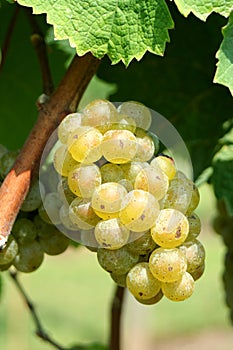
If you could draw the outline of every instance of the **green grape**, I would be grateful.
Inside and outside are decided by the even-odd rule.
[[[136,123],[137,127],[141,128],[145,130],[148,130],[151,124],[152,118],[149,108],[138,102],[133,101],[129,101],[121,104],[117,109],[121,114],[125,114],[134,119]]]
[[[69,152],[67,146],[63,145],[62,145],[55,151],[53,159],[53,163],[56,170],[60,175],[65,176],[67,177],[70,171],[71,171],[78,166],[79,163],[75,160]]]
[[[83,117],[81,113],[71,113],[73,114],[69,114],[63,119],[58,128],[58,137],[60,141],[64,144],[67,144],[68,140],[69,137],[76,128],[81,126],[82,124],[82,117]]]
[[[100,169],[102,179],[102,183],[111,182],[119,182],[124,176],[124,174],[120,166],[116,164],[106,163],[108,164],[104,164]]]
[[[156,295],[157,295],[160,290],[161,286],[161,282],[153,276],[149,268],[149,264],[144,262],[136,264],[129,272],[128,272],[126,280],[127,287],[131,294],[138,298],[143,299],[150,299]]]
[[[76,197],[74,193],[72,193],[69,187],[68,182],[68,178],[64,177],[62,178],[61,178],[59,182],[57,187],[57,191],[59,198],[65,204],[70,204]]]
[[[103,155],[107,161],[112,163],[121,164],[126,163],[133,160],[134,156],[136,155],[137,149],[137,142],[136,138],[133,133],[127,130],[108,130],[103,136],[101,147]]]
[[[173,158],[170,157],[166,155],[160,154],[162,155],[159,155],[152,160],[150,164],[151,166],[157,168],[159,167],[167,176],[169,180],[171,180],[175,177],[176,173],[176,169],[175,164]]]
[[[134,158],[134,162],[135,161],[143,162],[148,161],[153,157],[155,150],[154,144],[152,138],[144,131],[140,129],[138,131],[138,128],[136,133],[137,147],[137,152]]]
[[[7,242],[5,247],[4,248],[0,250],[0,265],[6,265],[12,262],[17,254],[18,252],[18,245],[16,241],[12,235],[10,235]]]
[[[193,189],[190,201],[188,208],[186,212],[186,215],[191,215],[191,213],[195,210],[199,203],[200,199],[200,195],[198,189],[194,183],[192,183],[193,187]]]
[[[155,278],[156,278],[162,282],[173,282],[179,280],[186,270],[187,268],[187,260],[183,252],[177,248],[170,249],[160,248],[156,248],[151,254],[149,261],[149,266],[151,271]]]
[[[147,133],[150,137],[152,140],[154,144],[154,150],[155,148],[154,153],[156,156],[159,150],[160,145],[158,137],[152,132],[148,130]]]
[[[26,244],[34,241],[36,238],[38,234],[38,231],[36,226],[34,222],[26,218],[20,218],[22,219],[17,219],[12,229],[12,232],[15,238],[19,244]]]
[[[148,192],[141,190],[133,190],[128,193],[125,197],[122,202],[121,211],[120,209],[119,217],[122,223],[129,229],[136,232],[141,232],[145,231],[149,229],[153,226],[156,219],[159,213],[159,206],[158,202],[154,196]]]
[[[194,281],[191,275],[187,272],[185,272],[180,279],[174,282],[168,283],[162,283],[162,291],[165,296],[169,299],[173,301],[181,301],[185,300],[191,296],[193,292],[194,288]]]
[[[157,246],[152,237],[150,233],[150,231],[147,231],[142,233],[132,232],[131,230],[131,233],[129,241],[130,241],[127,245],[128,250],[133,253],[143,255],[145,255],[153,251]]]
[[[128,192],[132,191],[134,188],[132,182],[126,179],[122,179],[117,182],[124,187],[125,187],[125,188],[127,191]]]
[[[38,212],[41,217],[44,221],[48,223],[52,223],[56,225],[61,223],[60,214],[60,209],[63,204],[58,195],[57,192],[54,192],[46,194],[43,202],[43,206],[39,208]]]
[[[118,120],[115,123],[111,124],[111,130],[128,130],[134,133],[136,129],[136,123],[134,119],[126,115],[119,114],[118,116]]]
[[[30,188],[28,193],[24,201],[23,202],[21,207],[20,210],[26,212],[30,212],[35,210],[39,208],[45,195],[45,189],[43,184],[37,180],[37,181],[34,182]]]
[[[11,169],[14,164],[15,161],[19,153],[19,150],[15,151],[8,151],[1,156],[0,161],[0,176],[3,180],[5,178],[8,173]]]
[[[153,305],[157,303],[161,300],[163,296],[163,292],[160,290],[155,296],[149,299],[144,299],[136,297],[135,299],[140,303],[144,305]]]
[[[71,203],[69,209],[69,217],[71,221],[72,222],[80,228],[85,230],[89,230],[93,228],[98,222],[100,219],[96,214],[93,209],[89,200],[84,200],[80,198],[75,198]]]
[[[44,234],[39,234],[39,243],[44,252],[45,253],[49,255],[57,255],[63,253],[67,248],[69,244],[69,239],[63,234],[54,226],[50,225],[46,235]]]
[[[125,178],[130,181],[130,182],[134,184],[136,178],[139,172],[143,169],[150,166],[149,165],[147,162],[130,162],[132,163],[124,164],[120,165],[122,170],[123,170],[124,174],[124,178]]]
[[[189,216],[187,217],[189,224],[189,233],[186,240],[192,240],[198,237],[200,233],[201,229],[201,222],[199,216],[195,213],[194,212]]]
[[[118,217],[122,202],[128,191],[121,185],[115,182],[107,182],[97,187],[93,194],[92,199],[92,205],[93,209],[98,216],[105,220]]]
[[[134,188],[150,192],[151,194],[155,196],[157,200],[159,200],[163,198],[166,193],[168,189],[169,183],[168,178],[159,168],[155,169],[157,168],[150,166],[139,171],[138,175],[136,177],[134,185]]]
[[[64,204],[60,209],[60,216],[61,222],[65,228],[69,229],[67,230],[75,231],[79,230],[80,227],[78,225],[71,221],[70,217],[69,216],[69,206],[66,204]]]
[[[71,135],[68,140],[68,149],[74,159],[78,162],[88,164],[98,161],[102,156],[101,147],[100,147],[103,137],[101,132],[96,128],[85,126],[81,126],[75,130]]]
[[[108,249],[118,249],[123,246],[127,243],[129,238],[130,232],[127,228],[120,223],[119,219],[115,218],[112,219],[99,221],[96,226],[95,229],[95,236],[97,241],[100,245],[101,246]]]
[[[123,287],[125,288],[126,286],[126,281],[127,273],[123,274],[110,273],[110,275],[112,279],[118,286]]]
[[[111,250],[103,248],[99,248],[97,252],[97,255],[98,261],[101,267],[105,270],[110,273],[123,274],[127,273],[138,261],[139,260],[139,256],[131,253],[124,247],[121,248],[116,250]]]
[[[61,177],[55,169],[53,163],[49,163],[42,166],[40,173],[40,183],[42,183],[45,189],[46,194],[47,193],[52,192],[56,192],[58,183],[59,182]]]
[[[37,241],[33,241],[26,244],[20,244],[18,253],[15,258],[13,262],[13,264],[17,270],[23,272],[27,273],[32,272],[39,268],[43,261],[44,255],[43,251],[40,245]]]
[[[198,280],[203,274],[205,270],[205,263],[202,264],[202,265],[197,268],[197,269],[192,272],[190,272],[191,276],[193,277],[194,281]]]
[[[82,125],[91,126],[91,127],[95,127],[101,131],[101,132],[105,132],[106,131],[110,128],[112,124],[117,122],[118,120],[118,114],[116,109],[114,105],[110,102],[106,100],[102,99],[98,99],[93,101],[86,106],[83,111],[83,116]]]
[[[72,192],[76,195],[80,197],[87,198],[91,198],[97,186],[101,185],[101,174],[99,169],[97,165],[93,164],[89,164],[91,165],[84,165],[76,168],[71,171],[68,176],[68,184],[71,191]]]
[[[191,274],[201,266],[204,264],[205,258],[205,250],[202,244],[199,240],[196,239],[192,241],[187,241],[182,244],[179,248],[185,255],[187,260],[187,271]]]
[[[37,229],[37,232],[38,236],[49,236],[51,228],[51,227],[55,227],[54,226],[44,221],[40,216],[41,215],[36,215],[33,220],[33,222],[35,225]]]
[[[164,209],[159,212],[159,214],[154,225],[151,229],[151,234],[154,241],[160,246],[166,248],[174,248],[182,244],[186,239],[188,235],[189,231],[189,224],[188,220],[184,214],[177,210],[173,209]]]

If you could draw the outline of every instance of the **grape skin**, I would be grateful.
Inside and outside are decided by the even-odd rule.
[[[172,158],[165,155],[159,155],[153,159],[150,164],[151,166],[156,168],[159,167],[167,176],[169,180],[171,180],[175,177],[176,173],[176,169],[174,161]]]
[[[60,124],[58,128],[58,137],[60,141],[64,144],[65,144],[69,141],[68,140],[69,137],[76,128],[82,125],[82,114],[80,113],[73,113],[68,115],[67,115]]]
[[[187,261],[187,271],[191,274],[193,273],[204,264],[205,258],[205,251],[204,247],[200,241],[196,239],[192,241],[189,241],[185,242],[178,248],[185,254]]]
[[[54,154],[53,161],[54,167],[59,174],[63,176],[67,177],[70,171],[74,168],[78,166],[78,163],[72,156],[69,152],[67,146],[63,145],[58,148],[57,149]]]
[[[180,279],[174,282],[170,283],[162,283],[162,291],[165,296],[169,299],[173,301],[181,301],[185,300],[191,296],[193,292],[194,288],[194,281],[191,275],[187,272],[185,272]]]
[[[137,127],[142,128],[140,129],[148,130],[151,124],[152,118],[150,110],[147,107],[140,103],[135,101],[128,101],[123,103],[117,108],[117,109],[119,113],[125,114],[134,119],[136,123]]]
[[[101,174],[99,168],[95,164],[91,164],[89,165],[85,165],[74,168],[68,175],[68,184],[71,191],[73,193],[77,196],[85,198],[91,198],[97,186],[101,185]]]
[[[12,229],[12,233],[17,241],[22,244],[27,243],[34,241],[37,236],[38,232],[35,224],[30,220],[26,218],[20,218],[22,219],[17,219]]]
[[[20,244],[18,253],[15,258],[13,262],[13,264],[17,270],[23,272],[27,273],[32,272],[39,268],[43,261],[44,255],[43,251],[40,244],[36,241],[35,241],[25,244]]]
[[[144,305],[153,305],[157,303],[162,299],[164,295],[162,291],[161,289],[155,296],[149,299],[144,299],[137,297],[134,298],[140,303]]]

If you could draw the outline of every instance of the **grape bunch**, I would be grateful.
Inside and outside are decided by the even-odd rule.
[[[42,204],[42,200],[46,190],[43,184],[37,178],[32,185],[22,205],[19,213],[13,227],[6,246],[0,251],[0,271],[8,270],[13,265],[19,272],[32,272],[39,268],[44,259],[44,254],[53,255],[59,254],[65,251],[71,241],[60,232],[58,228],[51,223],[50,224],[44,221],[39,214]],[[9,151],[2,146],[0,148],[0,177],[2,181],[13,165],[19,152],[17,151]],[[52,163],[43,175],[51,174]],[[54,169],[53,171],[56,176],[56,173]]]
[[[221,235],[226,248],[224,266],[224,270],[222,278],[225,292],[225,300],[226,304],[229,309],[230,313],[230,318],[233,325],[233,216],[230,216],[226,207],[225,201],[219,200],[217,204],[218,213],[213,222],[213,226],[216,232]]]
[[[80,112],[67,115],[58,128],[58,141],[53,151],[53,164],[59,176],[59,181],[57,187],[45,195],[39,214],[47,223],[53,223],[69,237],[81,243],[96,253],[99,264],[119,286],[127,287],[130,292],[139,302],[149,305],[158,302],[164,295],[172,301],[183,301],[193,294],[194,282],[204,273],[205,250],[198,238],[201,228],[200,219],[194,211],[199,203],[199,192],[194,183],[182,172],[176,169],[174,161],[170,156],[159,154],[159,139],[149,130],[152,120],[151,110],[140,103],[132,101],[121,103],[117,108],[108,100],[94,100]]]

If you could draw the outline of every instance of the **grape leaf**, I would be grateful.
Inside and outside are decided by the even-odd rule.
[[[222,199],[225,201],[229,214],[232,215],[233,213],[233,155],[233,144],[229,145],[224,145],[215,156],[213,160],[213,169],[212,182],[217,199]]]
[[[217,68],[216,73],[214,78],[214,82],[222,84],[226,86],[230,89],[232,96],[233,94],[233,11],[231,15],[230,15],[228,24],[223,29],[223,34],[224,38],[220,47],[216,55],[218,59]]]
[[[180,12],[186,17],[192,12],[194,15],[202,20],[206,20],[207,17],[213,12],[219,13],[220,14],[226,17],[228,17],[233,9],[233,0],[215,0],[211,1],[207,0],[174,0]]]
[[[147,50],[153,53],[160,55],[164,53],[166,42],[169,41],[168,29],[173,28],[173,22],[166,4],[164,0],[136,0],[132,2],[131,0],[79,0],[75,1],[71,0],[17,0],[19,4],[32,7],[35,14],[47,13],[47,22],[54,26],[55,35],[57,39],[69,39],[72,46],[76,46],[77,54],[83,56],[86,52],[91,51],[95,57],[102,58],[106,53],[114,64],[122,60],[127,66],[133,58],[140,60]]]

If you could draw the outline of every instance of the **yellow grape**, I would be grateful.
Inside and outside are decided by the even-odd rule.
[[[137,128],[136,137],[138,146],[136,156],[135,154],[134,161],[136,161],[145,162],[150,160],[153,156],[155,151],[155,148],[154,143],[151,137],[142,130],[140,129],[138,130]]]
[[[180,279],[174,282],[170,283],[162,283],[162,291],[165,296],[169,299],[173,301],[181,301],[185,300],[190,297],[193,293],[194,287],[194,280],[192,276],[187,272],[185,272]]]
[[[82,114],[80,113],[73,113],[68,115],[63,119],[58,128],[58,137],[60,141],[64,144],[65,144],[69,141],[68,140],[69,137],[76,128],[82,125]]]
[[[127,164],[121,164],[120,166],[124,173],[124,178],[128,180],[132,183],[134,184],[136,178],[139,172],[143,169],[150,166],[149,165],[147,162],[134,162],[134,161]]]
[[[149,299],[144,299],[136,297],[135,299],[140,303],[144,305],[153,305],[157,303],[161,300],[163,296],[163,292],[160,290],[155,296]]]
[[[111,125],[111,129],[114,130],[128,130],[134,133],[136,129],[136,123],[134,119],[126,115],[119,114],[117,122],[116,122]]]
[[[117,182],[121,180],[124,176],[124,175],[123,171],[119,165],[110,163],[107,163],[100,167],[100,170],[102,179],[102,183],[111,182]]]
[[[95,229],[95,236],[97,241],[100,245],[101,246],[107,249],[118,249],[125,245],[128,241],[130,233],[130,232],[125,226],[120,223],[119,219],[115,218],[112,219],[99,221],[96,226]]]
[[[61,175],[67,177],[69,173],[72,169],[78,165],[78,163],[72,156],[69,152],[66,145],[62,145],[55,151],[53,161],[54,166],[57,172]]]
[[[151,124],[152,118],[149,108],[138,102],[133,101],[129,101],[121,104],[117,109],[121,114],[125,114],[134,119],[136,123],[137,127],[141,128],[145,130],[148,130]]]
[[[199,216],[195,213],[194,212],[187,217],[189,224],[189,233],[187,239],[188,240],[192,240],[196,238],[197,238],[201,231],[201,222]]]
[[[91,202],[87,200],[84,200],[80,198],[75,198],[71,203],[69,207],[69,216],[71,221],[82,229],[88,230],[93,228],[98,222],[100,220],[99,218],[94,211],[91,205]]]
[[[164,155],[160,155],[156,157],[151,161],[150,165],[156,168],[159,167],[167,176],[169,180],[172,180],[176,174],[176,169],[174,161],[171,157]]]
[[[101,174],[99,169],[97,165],[93,164],[89,164],[91,165],[85,165],[74,168],[69,174],[68,177],[68,184],[71,191],[72,192],[76,195],[80,197],[87,198],[91,198],[91,197],[95,190],[97,186],[101,185]]]
[[[185,255],[187,260],[187,271],[191,274],[197,270],[200,266],[204,265],[205,259],[205,251],[204,247],[200,241],[196,239],[192,241],[187,241],[182,244],[179,248]]]

